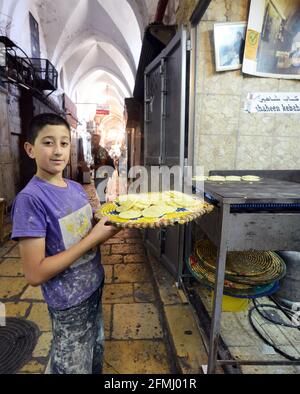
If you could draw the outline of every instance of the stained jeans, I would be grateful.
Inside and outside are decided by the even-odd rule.
[[[49,311],[52,323],[53,339],[51,351],[51,374],[101,374],[103,365],[104,341],[104,332],[101,300],[102,294],[102,285],[91,297],[79,305],[66,310],[55,310],[49,307]]]

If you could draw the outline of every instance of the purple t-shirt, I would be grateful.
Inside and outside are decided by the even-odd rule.
[[[70,180],[65,180],[68,186],[64,188],[53,185],[35,176],[19,194],[14,201],[12,213],[13,224],[12,239],[27,238],[46,238],[46,257],[52,256],[65,251],[85,237],[92,228],[93,211],[86,194],[81,185]],[[65,271],[42,285],[43,295],[48,305],[54,309],[63,310],[79,304],[84,301],[100,286],[104,276],[104,271],[101,262],[99,247],[89,251],[75,262]]]

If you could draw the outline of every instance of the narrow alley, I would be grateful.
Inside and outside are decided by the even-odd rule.
[[[0,375],[68,375],[74,374],[121,375],[162,375],[175,375],[169,381],[190,382],[194,375],[200,392],[201,375],[300,374],[300,4],[297,0],[0,0]]]

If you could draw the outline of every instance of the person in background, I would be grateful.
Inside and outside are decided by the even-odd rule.
[[[100,374],[103,366],[104,336],[101,300],[104,278],[104,271],[102,266],[99,246],[119,232],[118,228],[107,224],[107,218],[103,218],[98,224],[93,227],[93,212],[86,193],[80,184],[63,178],[63,172],[69,161],[71,142],[70,127],[66,120],[56,114],[41,114],[31,121],[25,147],[28,156],[36,162],[37,168],[36,174],[24,189],[19,193],[14,202],[12,210],[12,218],[13,222],[12,239],[19,241],[21,259],[25,276],[30,285],[36,287],[40,285],[51,316],[53,338],[51,352],[51,374]]]
[[[100,145],[100,135],[94,134],[92,137],[92,155],[94,160],[94,164],[92,168],[94,171],[94,177],[95,185],[98,195],[101,204],[106,201],[105,195],[101,195],[106,193],[106,186],[104,189],[103,193],[98,191],[102,188],[98,186],[104,182],[108,182],[108,178],[112,176],[114,169],[114,160],[110,156],[108,152],[105,148]],[[108,175],[99,173],[98,170],[102,167],[110,167],[111,171],[110,170]]]
[[[114,161],[110,156],[108,152],[104,147],[100,145],[100,135],[96,134],[95,133],[92,137],[92,155],[94,160],[94,164],[93,168],[95,171],[95,175],[96,173],[98,168],[102,166],[114,166]]]

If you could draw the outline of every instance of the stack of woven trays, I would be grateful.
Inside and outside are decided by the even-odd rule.
[[[99,220],[102,217],[107,217],[112,224],[118,227],[127,228],[155,228],[173,226],[177,224],[184,224],[212,211],[214,209],[213,205],[207,203],[193,195],[189,195],[175,191],[164,191],[166,192],[148,193],[121,196],[113,202],[104,204],[95,214],[95,218]]]
[[[257,251],[237,252],[227,252],[224,288],[224,294],[240,298],[254,298],[269,295],[278,290],[279,282],[286,274],[286,267],[284,262],[276,253],[268,251],[266,252]],[[189,258],[188,267],[192,275],[207,287],[214,288],[215,284],[215,279],[217,255],[217,249],[211,241],[207,240],[201,240],[196,242],[194,254]]]

